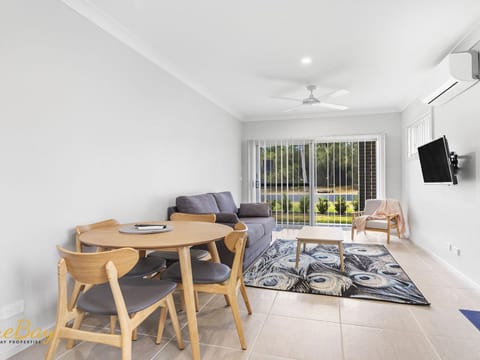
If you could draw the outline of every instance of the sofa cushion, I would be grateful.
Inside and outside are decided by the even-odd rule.
[[[215,213],[216,217],[216,222],[220,223],[235,224],[239,222],[239,219],[236,213],[218,212],[220,213]]]
[[[230,191],[227,191],[223,192],[211,193],[215,199],[220,212],[229,213],[237,213],[238,208],[237,207],[234,200],[232,195]]]
[[[266,234],[270,234],[276,225],[276,223],[275,218],[271,217],[242,217],[244,218],[239,218],[240,221],[245,223],[249,229],[254,225],[259,225],[263,226],[265,235]]]
[[[199,194],[201,195],[184,196],[180,196],[176,198],[176,205],[178,212],[189,213],[216,213],[220,212],[215,199],[212,194]]]
[[[240,206],[239,213],[239,217],[269,217],[271,214],[270,205],[266,203],[241,203]]]

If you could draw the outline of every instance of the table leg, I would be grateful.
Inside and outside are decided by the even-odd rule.
[[[184,299],[187,318],[193,358],[195,360],[200,360],[200,351],[198,329],[195,305],[191,264],[190,251],[189,247],[180,247],[178,250],[179,259],[181,270],[183,290]]]
[[[295,268],[298,268],[299,258],[300,256],[301,242],[298,238],[297,240],[297,244],[296,255],[296,259]]]
[[[344,264],[344,260],[343,247],[343,243],[339,243],[339,251],[340,265],[340,269],[343,273],[345,271]]]

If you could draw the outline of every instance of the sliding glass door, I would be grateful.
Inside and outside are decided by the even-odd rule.
[[[350,225],[352,212],[363,208],[366,199],[375,198],[379,195],[378,183],[383,181],[379,173],[381,154],[379,136],[361,138],[301,140],[250,141],[250,149],[256,155],[251,157],[252,165],[254,200],[261,202],[269,202],[279,225],[290,226],[313,224],[332,225]]]

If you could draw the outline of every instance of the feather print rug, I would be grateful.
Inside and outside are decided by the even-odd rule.
[[[341,272],[338,251],[338,247],[334,245],[326,245],[308,244],[306,251],[301,251],[298,269],[295,268],[295,256],[297,244],[295,240],[276,240],[267,250],[244,274],[245,284],[248,286],[304,293],[385,301],[408,304],[423,305],[430,305],[427,300],[385,247],[381,245],[350,243],[344,243],[344,254],[345,272]]]

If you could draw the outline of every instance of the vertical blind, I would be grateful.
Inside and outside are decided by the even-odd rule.
[[[332,141],[324,140],[278,140],[274,141],[260,140],[250,140],[249,145],[250,152],[249,161],[256,164],[248,164],[254,178],[253,196],[255,201],[270,203],[278,224],[288,226],[312,224],[347,225],[351,224],[351,213],[363,208],[366,199],[377,198],[377,174],[378,152],[377,139],[371,140]]]

